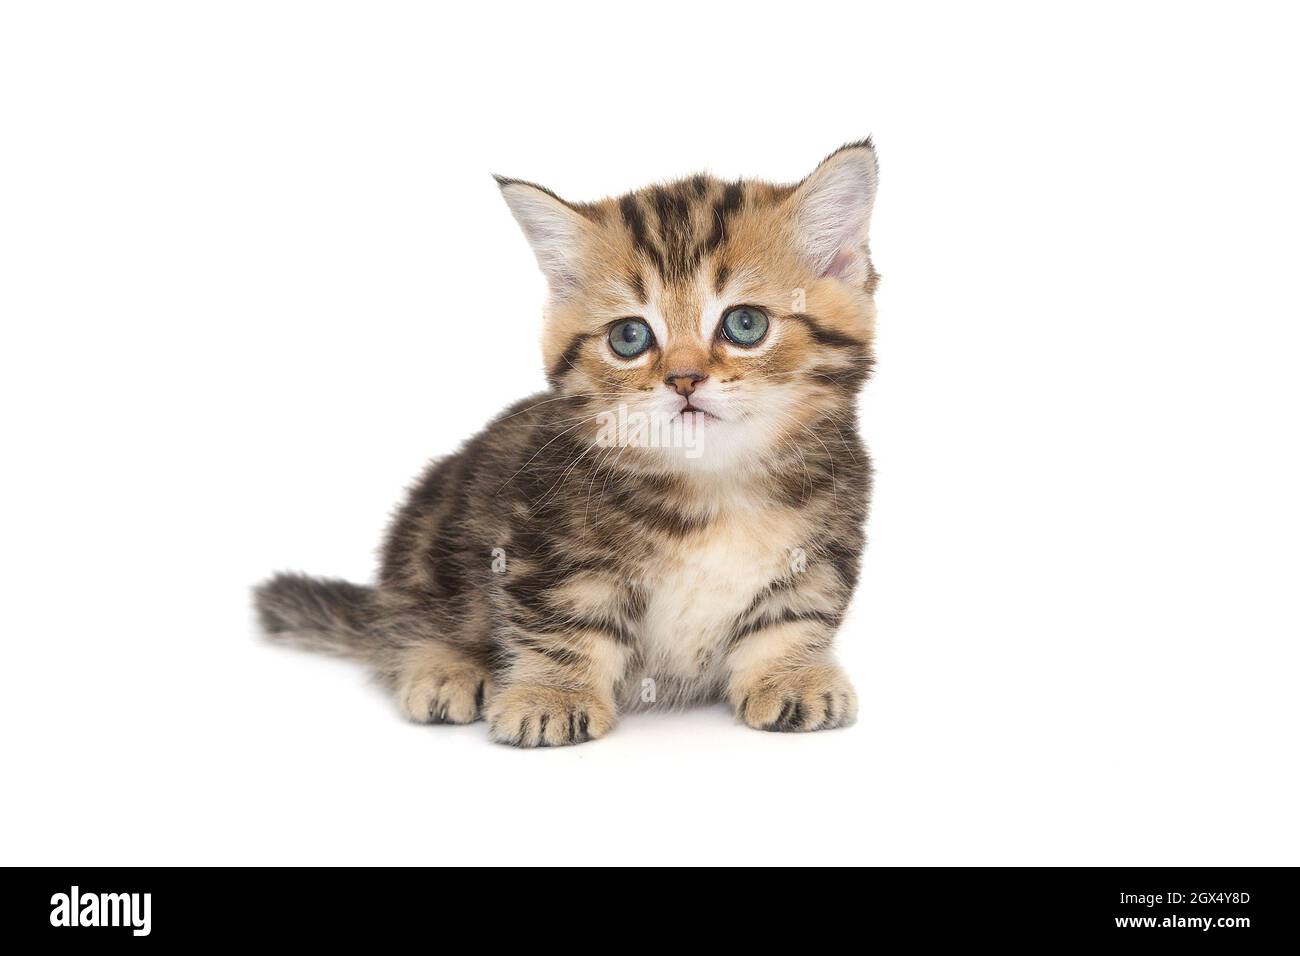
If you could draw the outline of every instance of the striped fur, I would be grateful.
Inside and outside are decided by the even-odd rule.
[[[568,203],[541,187],[508,178],[498,180],[550,283],[542,348],[551,389],[511,407],[455,454],[430,465],[390,527],[375,588],[280,575],[258,588],[257,603],[267,634],[349,654],[377,667],[412,720],[461,722],[486,717],[494,740],[524,746],[568,744],[604,735],[622,711],[726,700],[745,724],[770,730],[813,730],[849,724],[857,711],[854,692],[830,651],[857,581],[870,484],[870,464],[857,432],[856,397],[871,370],[876,274],[869,257],[866,232],[875,188],[875,154],[869,140],[837,150],[803,183],[723,182],[701,175],[593,203]],[[630,436],[611,444],[600,437],[614,413],[670,430],[688,419],[698,426],[689,448]],[[743,349],[718,334],[721,316],[739,304],[762,310],[771,324],[759,345]],[[654,333],[655,347],[631,361],[616,355],[607,341],[611,327],[629,317],[641,317]]]

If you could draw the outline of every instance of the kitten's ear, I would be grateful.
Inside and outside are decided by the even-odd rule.
[[[818,275],[836,277],[855,284],[866,283],[872,272],[867,250],[868,230],[877,184],[877,162],[873,144],[868,140],[846,145],[830,155],[795,190],[787,200],[792,206],[795,241]]]
[[[578,283],[583,240],[591,224],[581,214],[549,190],[531,183],[495,176],[496,180],[511,211],[521,227],[554,294],[560,297],[572,291]]]

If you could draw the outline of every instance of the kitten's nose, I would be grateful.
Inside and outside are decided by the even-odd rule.
[[[681,396],[688,397],[693,393],[697,384],[704,381],[708,378],[707,374],[691,371],[672,371],[664,379],[666,385],[672,388]]]

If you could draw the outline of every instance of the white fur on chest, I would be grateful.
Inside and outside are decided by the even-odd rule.
[[[651,673],[691,680],[709,680],[721,672],[721,645],[731,633],[738,616],[749,607],[760,590],[790,572],[793,549],[800,544],[799,527],[787,512],[758,510],[726,517],[711,525],[708,530],[655,559],[645,582],[649,595],[639,637],[644,664]]]

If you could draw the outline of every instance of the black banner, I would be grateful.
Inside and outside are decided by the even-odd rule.
[[[160,943],[290,942],[294,944],[397,941],[427,932],[432,947],[449,926],[472,933],[522,927],[519,918],[581,911],[587,919],[630,921],[636,939],[676,933],[680,922],[724,924],[724,935],[765,936],[772,928],[809,930],[814,914],[823,921],[815,933],[860,933],[865,942],[902,934],[906,940],[1083,942],[1190,945],[1237,949],[1263,943],[1285,945],[1296,937],[1297,910],[1294,869],[896,869],[841,871],[758,870],[720,875],[707,870],[668,877],[651,873],[594,876],[582,871],[499,872],[431,869],[59,869],[8,869],[4,908],[6,928],[41,942],[141,947]],[[481,912],[501,913],[484,927],[467,918]]]

